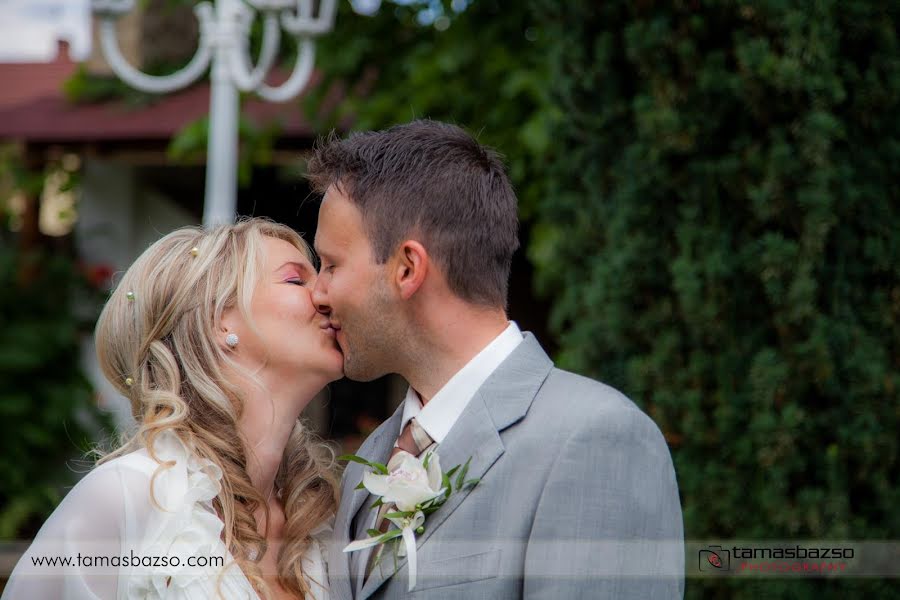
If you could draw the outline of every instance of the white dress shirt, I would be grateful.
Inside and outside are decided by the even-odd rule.
[[[508,327],[486,346],[451,378],[423,408],[417,392],[410,386],[405,397],[401,426],[401,432],[409,420],[415,417],[418,423],[431,437],[437,444],[441,443],[477,391],[487,379],[524,339],[516,322],[510,321]]]

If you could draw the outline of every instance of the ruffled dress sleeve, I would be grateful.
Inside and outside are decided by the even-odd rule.
[[[87,474],[68,494],[46,522],[14,570],[0,600],[55,598],[70,600],[129,599],[205,600],[212,598],[231,600],[258,600],[258,596],[220,538],[224,525],[214,510],[213,501],[221,491],[222,472],[215,464],[194,454],[174,432],[163,432],[155,439],[154,450],[158,460],[172,465],[162,468],[144,449],[110,460]],[[314,532],[314,540],[302,561],[313,600],[329,600],[327,569],[322,548],[331,530],[327,523]]]
[[[157,437],[154,449],[157,456],[163,463],[174,462],[173,466],[159,471],[146,497],[148,515],[142,532],[136,532],[132,539],[140,541],[134,553],[141,557],[141,563],[129,572],[127,586],[120,588],[120,598],[163,598],[177,600],[197,600],[214,597],[233,599],[258,598],[255,592],[220,538],[224,525],[215,512],[212,502],[221,490],[222,473],[215,464],[190,452],[182,441],[170,431]],[[158,507],[149,502],[151,490]]]
[[[212,501],[220,491],[221,472],[212,462],[196,457],[173,432],[164,432],[157,437],[154,448],[159,459],[175,463],[152,479],[159,466],[144,449],[107,462],[88,474],[71,490],[46,522],[14,570],[1,599],[59,598],[85,600],[122,598],[196,600],[220,597],[230,600],[259,598],[219,537],[224,525],[213,510]],[[151,480],[156,505],[150,501]]]

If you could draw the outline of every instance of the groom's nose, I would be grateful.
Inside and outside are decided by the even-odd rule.
[[[312,300],[317,311],[325,315],[329,315],[331,311],[327,296],[327,284],[324,277],[318,277],[314,285],[312,292]]]

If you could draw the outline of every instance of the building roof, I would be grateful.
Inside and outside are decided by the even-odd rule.
[[[137,107],[118,101],[93,104],[74,104],[68,101],[62,91],[63,83],[77,71],[78,64],[70,60],[64,46],[57,60],[51,63],[32,63],[0,64],[0,138],[27,142],[50,143],[169,140],[186,125],[208,114],[210,85],[207,78],[187,89],[164,95],[148,105]],[[243,101],[242,115],[259,127],[277,123],[280,127],[279,137],[308,138],[316,135],[313,126],[304,118],[297,101],[275,104],[252,98]],[[315,73],[310,86],[316,85],[322,78]],[[333,106],[339,98],[334,96]]]
[[[68,60],[66,55],[66,60],[60,60],[50,63],[0,63],[0,110],[21,104],[39,98],[61,94],[61,84],[74,74],[78,65]]]

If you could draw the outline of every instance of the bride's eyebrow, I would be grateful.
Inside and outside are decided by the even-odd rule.
[[[293,261],[288,261],[279,266],[275,271],[276,273],[281,272],[284,268],[288,266],[292,266],[296,268],[301,274],[308,274],[313,272],[311,267],[305,263],[301,263]]]

